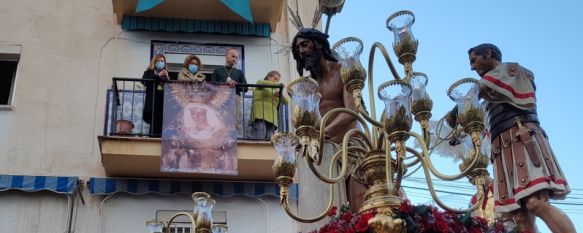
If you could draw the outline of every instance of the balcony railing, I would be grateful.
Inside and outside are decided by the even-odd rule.
[[[105,113],[104,135],[109,136],[148,137],[158,138],[162,135],[158,133],[152,133],[151,129],[162,122],[151,121],[152,124],[145,123],[143,114],[147,96],[150,97],[151,105],[151,118],[154,118],[155,114],[161,114],[154,108],[155,102],[161,100],[155,98],[154,92],[157,91],[153,88],[147,90],[153,92],[150,96],[146,94],[146,86],[150,85],[154,86],[160,83],[153,80],[146,80],[130,78],[113,78],[112,88],[107,91],[107,103]],[[241,117],[237,119],[238,139],[243,140],[252,140],[269,141],[271,138],[260,138],[258,137],[250,119],[253,103],[253,93],[260,88],[264,90],[269,90],[273,93],[283,93],[282,86],[273,86],[254,84],[240,84],[237,88],[246,88],[249,90],[236,98],[241,98]],[[287,105],[283,105],[283,96],[279,94],[279,104],[276,109],[265,109],[265,105],[260,104],[254,108],[258,108],[255,113],[263,113],[263,116],[269,115],[273,116],[278,115],[277,131],[287,131],[289,128],[288,118],[289,114]],[[122,122],[132,126],[131,131],[125,132],[121,130],[123,126]],[[167,81],[185,84],[185,82]],[[256,114],[262,118],[261,114]]]

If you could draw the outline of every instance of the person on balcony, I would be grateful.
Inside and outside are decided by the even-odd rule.
[[[181,81],[197,82],[201,82],[205,81],[205,75],[201,72],[203,67],[200,58],[195,55],[190,55],[186,57],[184,61],[182,70],[179,72],[178,76],[178,80]]]
[[[280,104],[288,104],[286,97],[281,95],[280,90],[281,87],[286,86],[279,83],[280,77],[280,73],[277,71],[269,71],[263,80],[257,81],[257,84],[269,86],[267,87],[257,87],[253,92],[253,101],[250,120],[254,130],[256,139],[269,140],[277,128],[279,120],[278,115],[279,115],[278,108]],[[280,97],[283,102],[280,103]]]
[[[225,66],[217,68],[214,70],[212,75],[208,81],[212,83],[226,83],[231,87],[236,89],[237,98],[236,99],[236,108],[235,112],[237,121],[237,129],[240,130],[239,123],[241,120],[241,93],[244,93],[248,91],[248,88],[241,86],[237,87],[237,84],[247,84],[247,82],[243,71],[234,67],[239,59],[239,54],[237,50],[233,48],[227,50],[225,57]]]
[[[150,64],[144,72],[142,78],[144,80],[152,80],[155,82],[144,82],[146,94],[146,97],[143,110],[143,121],[151,125],[149,134],[155,136],[160,136],[162,131],[163,108],[164,100],[163,98],[164,94],[164,81],[172,80],[168,74],[165,55],[160,54],[156,54],[151,60]]]
[[[480,97],[486,101],[486,106],[488,125],[492,140],[491,153],[494,169],[494,185],[495,213],[512,213],[517,224],[526,230],[535,232],[535,217],[541,218],[552,232],[575,232],[574,226],[568,217],[560,210],[550,204],[549,199],[564,199],[570,191],[568,183],[548,142],[547,136],[541,127],[537,117],[534,76],[532,72],[516,63],[502,63],[502,54],[498,47],[492,44],[481,44],[468,50],[471,69],[477,72],[480,77]],[[453,109],[448,115],[450,125],[456,121],[457,109]]]

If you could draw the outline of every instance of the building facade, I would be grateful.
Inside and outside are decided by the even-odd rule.
[[[297,29],[290,24],[286,4],[299,11],[307,23],[312,17],[317,1],[296,1],[272,0],[249,0],[254,21],[252,25],[218,0],[168,0],[149,10],[136,13],[137,0],[94,1],[90,0],[5,0],[0,3],[0,75],[1,82],[0,111],[0,228],[2,232],[62,232],[91,233],[114,232],[147,232],[145,221],[152,219],[167,220],[173,212],[193,209],[190,192],[206,191],[217,201],[213,214],[215,222],[228,224],[230,232],[300,232],[300,226],[287,216],[279,205],[278,188],[273,182],[271,167],[275,150],[268,141],[238,140],[239,176],[159,173],[161,139],[137,135],[125,136],[113,135],[110,115],[113,78],[140,79],[153,54],[166,53],[170,69],[178,70],[186,54],[194,53],[200,56],[207,72],[223,65],[225,48],[237,48],[241,53],[240,66],[250,84],[262,79],[269,70],[279,70],[283,82],[289,82],[297,76],[294,58],[278,51],[290,44]],[[187,221],[179,219],[176,232],[189,232]]]

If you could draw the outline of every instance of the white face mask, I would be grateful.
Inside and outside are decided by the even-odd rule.
[[[163,70],[165,66],[165,62],[163,61],[157,61],[155,64],[155,69],[158,71],[162,70],[162,68]]]
[[[198,66],[194,64],[189,64],[188,70],[190,71],[188,72],[195,74],[198,70]]]

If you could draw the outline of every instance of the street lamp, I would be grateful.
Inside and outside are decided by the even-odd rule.
[[[276,175],[276,180],[280,187],[281,202],[288,215],[299,222],[310,223],[323,219],[332,207],[334,193],[332,187],[349,176],[368,187],[364,202],[357,212],[362,213],[376,209],[377,215],[369,221],[369,226],[376,232],[400,232],[405,222],[397,217],[398,208],[403,201],[398,193],[401,188],[402,179],[418,169],[407,169],[418,165],[422,168],[431,196],[437,204],[444,209],[459,213],[476,210],[484,197],[485,181],[489,175],[486,169],[488,162],[487,157],[480,153],[484,113],[477,100],[479,85],[476,79],[463,79],[454,83],[448,90],[448,94],[458,107],[458,126],[444,138],[438,131],[432,141],[429,126],[433,102],[426,90],[428,79],[426,74],[413,71],[413,64],[416,59],[418,43],[411,30],[416,18],[411,11],[399,11],[388,17],[386,24],[388,29],[394,33],[393,50],[404,69],[404,77],[400,77],[384,46],[378,42],[374,43],[370,51],[368,68],[368,80],[371,110],[369,115],[362,103],[362,89],[367,78],[367,74],[360,61],[362,50],[362,41],[355,37],[344,38],[333,45],[332,50],[342,66],[341,77],[347,91],[353,94],[357,111],[344,108],[332,109],[320,118],[318,113],[319,103],[317,96],[318,84],[312,79],[304,77],[295,80],[287,86],[293,101],[292,121],[295,131],[290,133],[277,133],[272,139],[277,155],[273,168]],[[321,180],[331,186],[329,193],[328,206],[321,214],[313,218],[303,218],[292,212],[288,204],[288,187],[292,182],[295,169],[296,157],[305,159],[311,171]],[[322,174],[314,167],[322,162],[325,131],[326,124],[339,113],[353,115],[363,126],[363,130],[355,129],[349,130],[344,136],[340,150],[331,157],[329,175]],[[431,175],[443,180],[452,181],[467,177],[476,186],[478,200],[474,206],[463,210],[451,208],[442,202],[436,194],[433,185]],[[436,146],[462,134],[471,139],[471,148],[467,150],[458,174],[448,175],[442,173],[434,167],[430,157]],[[374,55],[377,48],[382,53],[390,69],[394,79],[382,83],[377,90],[378,97],[384,102],[384,110],[381,117],[377,118],[375,112],[373,74]],[[406,143],[411,137],[419,141],[420,149],[408,147]],[[421,134],[411,131],[413,119],[421,125]],[[337,175],[332,167],[338,160],[341,165]],[[351,137],[358,137],[362,144],[351,144]],[[445,121],[441,118],[440,125]]]
[[[192,198],[195,204],[192,213],[186,212],[178,212],[172,215],[168,221],[164,225],[164,221],[154,220],[150,220],[146,222],[146,225],[149,230],[154,233],[161,233],[164,226],[166,229],[165,233],[170,233],[170,227],[174,220],[175,219],[180,216],[185,216],[190,220],[192,232],[201,233],[216,233],[214,232],[226,233],[227,231],[226,226],[220,226],[214,227],[212,221],[212,209],[215,203],[215,200],[211,199],[209,194],[202,192],[196,192],[192,194]]]

